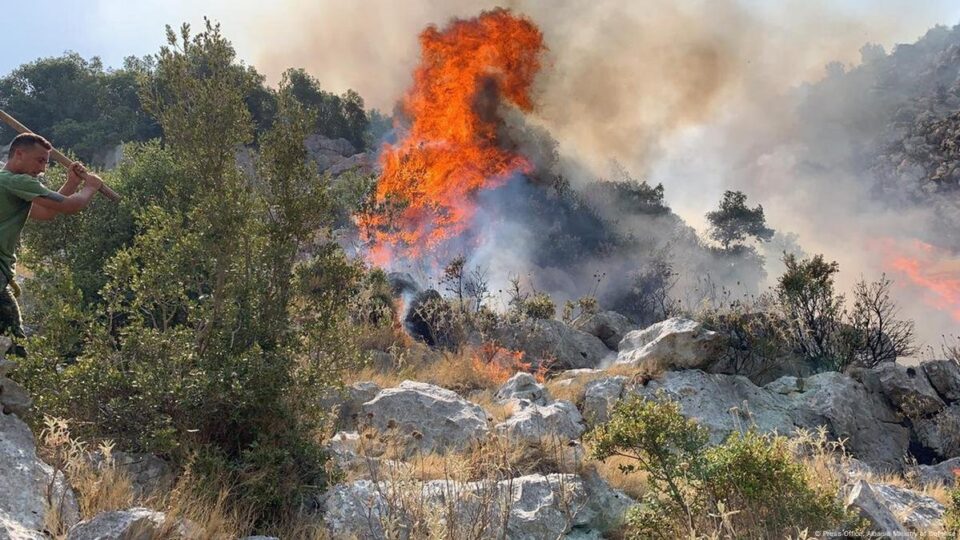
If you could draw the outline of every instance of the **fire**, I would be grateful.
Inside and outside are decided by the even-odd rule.
[[[431,25],[420,34],[421,62],[414,74],[414,84],[404,97],[402,108],[412,124],[397,145],[385,145],[381,159],[382,171],[375,196],[375,210],[357,216],[364,239],[373,243],[368,256],[375,264],[387,264],[396,257],[416,257],[440,248],[446,242],[467,232],[476,210],[476,194],[481,190],[500,186],[516,173],[529,173],[533,167],[528,160],[507,147],[497,136],[501,122],[496,109],[503,101],[528,112],[534,108],[529,91],[540,66],[539,56],[545,49],[542,34],[532,22],[503,9],[496,9],[469,20],[456,20],[441,31]]]
[[[926,300],[930,305],[939,310],[949,311],[954,319],[960,322],[960,260],[946,251],[929,244],[919,241],[912,242],[908,248],[896,248],[893,241],[889,240],[883,243],[888,255],[888,266],[908,278],[911,283],[923,289],[926,293]]]
[[[545,381],[548,368],[548,362],[541,362],[539,366],[534,368],[533,363],[524,359],[524,353],[520,351],[515,351],[504,348],[486,341],[472,358],[472,366],[479,373],[498,384],[503,384],[517,372],[527,372],[532,374],[537,381],[541,383]]]

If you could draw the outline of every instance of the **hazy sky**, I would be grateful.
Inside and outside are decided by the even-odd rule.
[[[569,6],[588,6],[594,2],[545,0],[539,1],[506,0],[502,2],[423,0],[396,1],[376,0],[254,0],[81,0],[34,0],[30,2],[3,0],[4,28],[0,35],[0,74],[5,74],[24,62],[73,50],[87,58],[98,55],[107,66],[119,66],[125,56],[155,53],[164,40],[164,25],[188,22],[198,27],[205,15],[222,23],[226,36],[234,43],[241,58],[273,78],[286,67],[307,67],[332,91],[355,87],[375,106],[387,107],[396,87],[381,93],[367,81],[352,76],[351,66],[338,67],[329,55],[311,65],[311,49],[319,40],[334,47],[367,49],[376,48],[380,62],[408,67],[416,53],[415,32],[408,31],[412,23],[443,23],[450,15],[468,15],[495,4],[546,12],[545,6],[563,4],[568,14],[577,12]],[[876,41],[888,47],[897,42],[913,41],[932,25],[960,23],[960,2],[953,0],[836,0],[831,2],[803,1],[804,11],[842,13],[847,19],[868,21],[848,30],[857,34],[856,41]],[[791,18],[783,7],[795,3],[770,0],[742,0],[762,20],[769,17],[772,32]],[[702,11],[710,18],[711,2],[691,0],[680,3]],[[623,0],[620,5],[636,5],[638,0]],[[354,53],[345,53],[344,60],[349,61]],[[810,46],[817,47],[815,34]]]

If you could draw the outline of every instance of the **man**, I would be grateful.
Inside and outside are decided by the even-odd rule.
[[[69,170],[67,180],[57,193],[43,185],[37,177],[46,170],[52,145],[42,137],[27,133],[17,136],[10,145],[6,164],[0,172],[0,334],[12,333],[16,337],[24,337],[20,312],[16,298],[19,294],[19,288],[14,280],[16,257],[21,232],[28,217],[37,220],[50,220],[60,214],[74,214],[87,207],[102,184],[102,180],[98,176],[88,173],[79,162],[74,162]],[[77,191],[82,181],[84,187]]]

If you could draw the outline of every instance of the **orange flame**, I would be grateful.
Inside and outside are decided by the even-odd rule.
[[[543,362],[535,369],[531,361],[524,360],[524,351],[513,351],[486,341],[472,358],[472,365],[475,370],[497,384],[503,384],[517,372],[524,372],[531,373],[538,382],[544,383],[548,367],[546,362]]]
[[[501,122],[496,110],[500,102],[506,101],[527,112],[533,108],[529,90],[540,67],[539,55],[545,48],[541,31],[531,22],[503,9],[496,9],[469,20],[457,20],[441,31],[431,25],[419,35],[422,60],[414,75],[414,84],[403,99],[403,110],[412,122],[403,139],[395,145],[385,145],[381,160],[383,170],[377,186],[374,210],[357,216],[364,239],[373,243],[367,258],[377,264],[387,264],[396,256],[415,257],[436,249],[467,230],[476,211],[475,196],[478,191],[499,186],[513,174],[530,172],[533,165],[525,158],[505,147],[497,137]]]
[[[960,261],[955,256],[944,250],[918,240],[913,241],[909,247],[897,247],[892,240],[888,239],[881,243],[889,258],[888,264],[890,268],[904,275],[915,285],[925,290],[927,303],[938,310],[949,311],[954,319],[960,322]]]

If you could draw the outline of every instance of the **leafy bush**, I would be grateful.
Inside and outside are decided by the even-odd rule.
[[[590,435],[592,457],[602,460],[617,456],[636,461],[620,467],[626,475],[638,471],[647,474],[649,490],[641,504],[630,511],[626,519],[629,535],[634,538],[673,538],[706,534],[755,538],[783,537],[797,534],[804,529],[825,530],[840,524],[845,516],[832,491],[815,486],[807,469],[793,458],[784,438],[750,432],[734,435],[721,445],[709,447],[707,430],[681,415],[679,405],[660,394],[655,401],[635,396],[618,404],[608,423],[598,426]]]
[[[324,428],[321,401],[325,388],[339,385],[343,370],[362,361],[351,332],[351,301],[364,284],[365,268],[345,256],[328,231],[333,215],[328,183],[311,167],[303,142],[315,125],[315,116],[292,96],[288,80],[280,82],[272,130],[262,134],[255,170],[243,172],[235,164],[234,149],[252,139],[253,121],[245,97],[257,81],[235,63],[233,48],[209,22],[202,33],[168,31],[169,45],[160,51],[153,76],[141,90],[144,107],[158,118],[165,141],[141,145],[113,175],[125,197],[122,205],[96,207],[82,223],[83,235],[76,243],[56,243],[56,232],[77,224],[67,220],[29,236],[32,267],[39,269],[27,286],[36,299],[30,318],[38,328],[29,345],[31,353],[19,374],[36,398],[42,412],[74,420],[80,435],[92,440],[111,438],[124,450],[154,452],[190,466],[198,486],[220,490],[226,478],[232,505],[262,522],[280,522],[296,511],[309,492],[323,487],[328,478],[318,441]]]
[[[797,350],[812,361],[834,369],[842,369],[843,345],[841,339],[843,308],[843,297],[834,291],[834,276],[840,270],[837,262],[826,262],[821,254],[809,259],[798,260],[793,254],[784,254],[783,261],[787,269],[778,280],[776,294],[790,326],[790,337]]]

